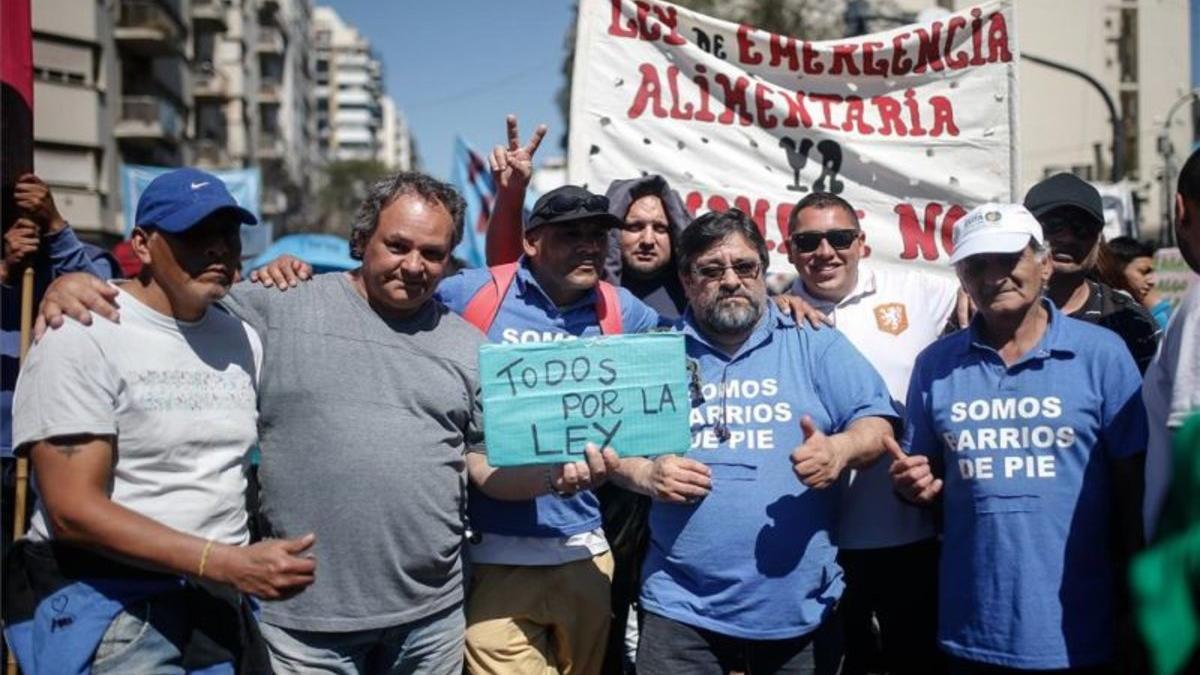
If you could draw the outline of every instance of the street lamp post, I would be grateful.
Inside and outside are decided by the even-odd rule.
[[[1082,78],[1100,94],[1108,110],[1113,136],[1113,158],[1110,179],[1113,183],[1119,182],[1124,175],[1124,139],[1121,128],[1123,120],[1118,114],[1115,104],[1111,96],[1101,83],[1089,74],[1072,66],[1024,52],[1020,55],[1031,62]],[[849,0],[843,16],[847,37],[864,34],[867,30],[869,20],[882,20],[900,24],[908,24],[915,20],[915,16],[894,16],[871,13],[868,0]],[[950,13],[943,10],[944,15]]]
[[[1112,150],[1113,154],[1110,181],[1116,183],[1120,181],[1124,174],[1124,139],[1122,131],[1122,119],[1118,114],[1115,104],[1111,96],[1101,83],[1086,72],[1068,65],[1024,52],[1020,55],[1025,59],[1037,64],[1074,75],[1083,79],[1100,94],[1108,110],[1113,137]]]

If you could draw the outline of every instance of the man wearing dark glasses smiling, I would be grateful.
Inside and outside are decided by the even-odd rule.
[[[1041,223],[1046,240],[1051,250],[1053,273],[1045,293],[1065,315],[1105,327],[1115,332],[1124,341],[1140,371],[1144,373],[1156,351],[1161,331],[1151,315],[1131,297],[1089,277],[1095,270],[1104,219],[1102,197],[1094,187],[1072,174],[1061,173],[1050,177],[1033,186],[1026,194],[1024,204]]]
[[[936,643],[936,565],[938,548],[931,510],[905,503],[896,496],[888,475],[890,459],[885,458],[847,475],[836,540],[847,586],[840,608],[845,633],[846,659],[842,672],[851,675],[867,672],[879,658],[887,671],[900,674],[937,672],[939,659]],[[916,355],[939,337],[956,307],[959,285],[955,280],[918,271],[868,265],[863,259],[867,241],[851,204],[831,193],[812,193],[795,205],[789,220],[789,258],[799,275],[791,292],[825,314],[878,371],[894,400],[904,401]],[[883,653],[877,656],[872,616],[877,618]],[[893,583],[898,571],[909,581],[903,584]]]

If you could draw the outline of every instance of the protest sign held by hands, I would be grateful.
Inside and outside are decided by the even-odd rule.
[[[534,464],[554,464],[583,458],[587,444],[614,449],[622,456],[642,456],[685,451],[690,447],[688,377],[682,336],[657,333],[504,345],[484,345],[480,350],[480,369],[483,382],[483,404],[489,463],[495,467]]]

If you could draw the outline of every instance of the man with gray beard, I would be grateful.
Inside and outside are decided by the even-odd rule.
[[[885,439],[892,439],[895,414],[885,383],[840,332],[800,327],[767,299],[764,276],[768,260],[765,242],[752,220],[738,209],[701,216],[681,233],[678,250],[680,276],[689,304],[680,325],[699,375],[692,396],[692,447],[684,456],[623,459],[614,479],[620,485],[655,499],[650,512],[651,541],[642,576],[641,606],[647,611],[636,667],[639,674],[756,672],[762,673],[835,672],[838,653],[822,654],[824,646],[836,647],[840,633],[832,612],[844,586],[830,535],[838,502],[834,487],[842,471],[867,464],[883,454]]]

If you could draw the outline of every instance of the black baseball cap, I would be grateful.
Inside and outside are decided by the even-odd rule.
[[[586,220],[600,223],[608,227],[621,227],[623,221],[609,212],[609,201],[606,196],[594,194],[582,187],[571,185],[566,185],[547,192],[535,202],[531,216],[525,224],[524,230],[529,231],[544,225],[557,225]]]
[[[1091,224],[1098,230],[1103,228],[1105,221],[1101,196],[1096,188],[1073,174],[1058,173],[1034,185],[1027,193],[1024,200],[1025,207],[1036,217],[1040,218],[1051,211],[1065,207],[1072,207],[1083,213]]]

